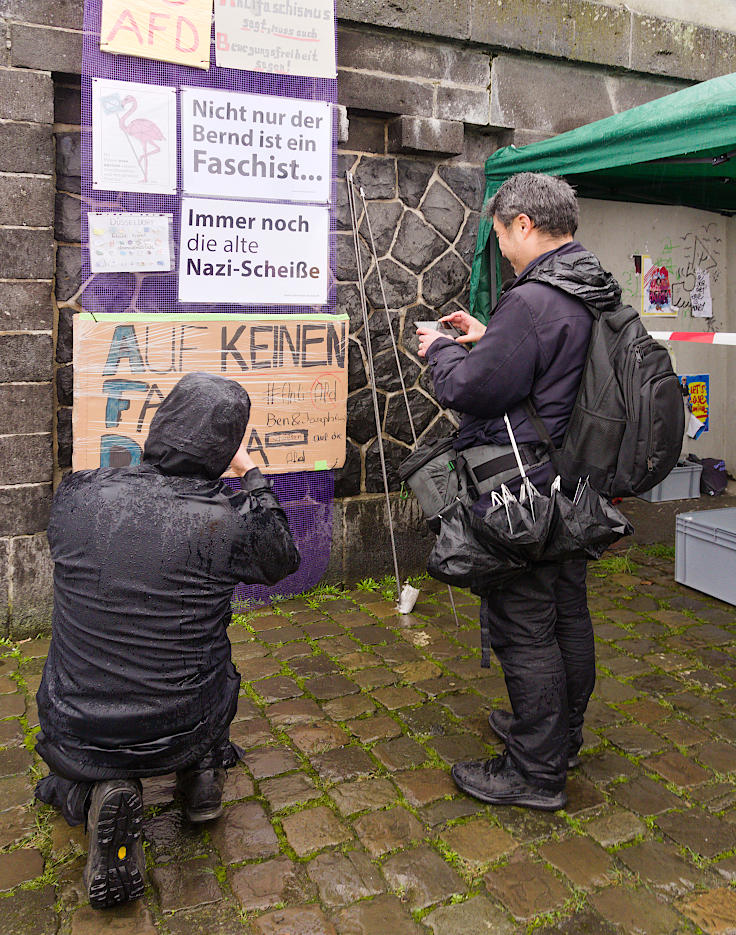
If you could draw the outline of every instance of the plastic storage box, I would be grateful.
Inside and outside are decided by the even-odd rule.
[[[695,498],[700,497],[700,480],[702,472],[702,465],[692,462],[682,462],[677,464],[666,478],[648,492],[639,495],[640,498],[651,502]]]
[[[676,539],[675,580],[736,606],[736,508],[728,508],[684,513],[676,516]]]

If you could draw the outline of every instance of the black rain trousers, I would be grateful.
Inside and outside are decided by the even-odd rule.
[[[511,759],[522,774],[539,787],[556,791],[565,786],[568,755],[581,747],[584,714],[595,683],[595,658],[593,630],[587,603],[585,560],[561,564],[539,563],[481,599],[481,627],[489,634],[491,645],[502,667],[514,717],[510,730],[507,746]]]

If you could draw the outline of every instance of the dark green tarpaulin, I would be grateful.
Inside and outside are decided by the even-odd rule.
[[[736,213],[736,73],[711,80],[524,148],[506,147],[495,152],[486,162],[485,201],[495,193],[506,178],[518,172],[540,172],[563,176],[574,185],[580,197],[686,206],[725,213]],[[487,322],[492,306],[489,237],[492,233],[490,221],[481,220],[471,276],[471,313]]]

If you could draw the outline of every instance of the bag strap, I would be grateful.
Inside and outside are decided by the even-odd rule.
[[[557,460],[557,450],[553,441],[547,429],[529,397],[523,402],[523,407],[529,419],[536,431],[541,442],[545,445],[556,474],[560,473]]]

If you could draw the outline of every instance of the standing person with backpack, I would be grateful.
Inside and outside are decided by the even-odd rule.
[[[546,494],[555,472],[533,419],[537,415],[556,447],[560,446],[571,417],[585,367],[593,320],[589,306],[604,312],[619,306],[620,286],[574,238],[578,223],[578,204],[572,187],[560,178],[526,172],[509,178],[486,205],[501,249],[517,276],[502,294],[487,327],[463,311],[445,318],[465,335],[453,340],[429,329],[419,329],[419,352],[430,364],[438,402],[463,414],[455,446],[459,450],[487,444],[511,446],[503,415],[507,413],[531,481]],[[586,561],[534,564],[522,574],[482,596],[481,625],[489,631],[491,644],[503,668],[512,711],[493,711],[489,719],[492,729],[507,744],[503,755],[486,760],[455,763],[451,774],[460,789],[485,802],[553,810],[565,807],[566,771],[578,765],[584,715],[595,681],[594,640],[586,593]],[[557,268],[563,269],[554,285],[533,279],[537,267]],[[481,516],[488,504],[488,494],[474,504]]]

